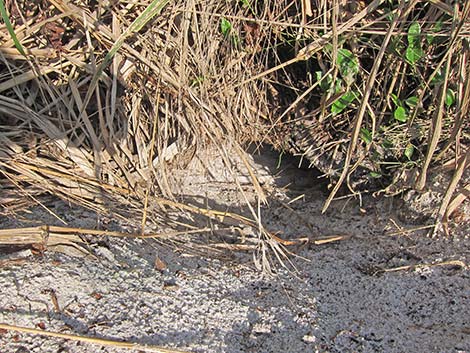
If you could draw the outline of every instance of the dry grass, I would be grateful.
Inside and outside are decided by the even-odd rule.
[[[317,165],[336,182],[325,209],[344,181],[349,185],[359,167],[391,179],[400,169],[421,168],[416,188],[424,188],[428,169],[437,164],[454,163],[455,174],[439,214],[443,222],[463,199],[459,181],[468,163],[469,45],[469,2],[452,5],[450,1],[410,1],[397,7],[385,1],[222,1],[169,1],[7,0],[5,4],[20,46],[5,26],[0,26],[0,172],[3,191],[0,202],[5,214],[23,209],[28,202],[40,203],[43,195],[54,195],[75,204],[126,219],[130,217],[141,219],[143,233],[147,219],[165,222],[165,208],[175,197],[170,180],[174,161],[189,159],[197,149],[211,144],[218,149],[227,167],[231,170],[233,153],[244,161],[243,147],[250,142],[269,142],[278,148],[287,149],[295,129],[308,130],[308,146],[301,151],[312,160],[327,160],[330,166]],[[424,48],[426,56],[414,65],[403,59],[409,27],[415,22],[421,25],[421,44],[431,37],[435,40]],[[410,97],[418,98],[406,122],[393,119],[392,93],[402,101]],[[252,216],[249,220],[275,248],[282,245],[262,227],[257,205],[248,205]],[[347,49],[358,59],[357,70],[347,76],[337,57]],[[357,98],[341,112],[334,114],[331,109],[341,96],[353,91]],[[456,93],[455,105],[447,106],[445,102],[448,87]],[[260,202],[267,201],[263,191],[252,174]],[[161,7],[151,16],[146,14],[152,6]],[[363,137],[364,130],[371,134],[370,142]],[[414,148],[411,156],[405,153],[411,144]],[[315,77],[316,71],[321,73],[322,82]]]
[[[172,196],[166,181],[168,146],[175,143],[179,153],[214,142],[218,145],[227,138],[237,144],[252,139],[257,129],[242,130],[253,121],[256,97],[249,95],[249,89],[234,91],[230,89],[240,76],[249,75],[245,70],[246,53],[230,53],[236,49],[219,32],[220,13],[229,11],[221,5],[205,8],[206,13],[198,13],[196,4],[184,2],[167,6],[157,19],[152,20],[138,33],[128,36],[106,69],[100,74],[98,65],[139,13],[143,12],[148,3],[135,4],[123,2],[114,5],[81,1],[40,1],[35,3],[17,1],[9,3],[9,11],[27,16],[27,23],[14,16],[15,32],[28,54],[27,58],[22,57],[9,40],[2,43],[3,78],[1,83],[2,141],[1,157],[2,173],[10,182],[13,188],[28,196],[33,187],[100,211],[117,211],[124,208],[139,213],[146,195]],[[96,77],[100,78],[95,88],[92,84]]]
[[[185,351],[149,345],[143,345],[136,343],[119,341],[92,337],[79,335],[75,335],[56,332],[51,331],[5,324],[0,323],[0,329],[4,330],[17,332],[25,334],[36,335],[68,340],[69,341],[75,341],[92,344],[103,347],[103,346],[112,347],[120,349],[125,349],[131,351],[161,353],[185,353]]]

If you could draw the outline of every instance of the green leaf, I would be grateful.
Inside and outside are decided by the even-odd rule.
[[[8,15],[5,7],[4,0],[0,0],[0,13],[2,18],[9,33],[9,34],[13,41],[15,46],[21,55],[25,56],[26,58],[26,54],[23,48],[23,47],[18,39],[11,23],[9,19],[9,15]]]
[[[455,94],[452,89],[448,88],[446,92],[445,103],[445,104],[447,107],[451,107],[454,104],[455,100]]]
[[[232,28],[232,26],[230,22],[225,18],[222,18],[221,21],[220,25],[221,33],[226,37],[229,35]]]
[[[407,36],[408,42],[408,46],[405,53],[405,57],[409,63],[414,64],[420,60],[425,54],[422,48],[420,43],[421,33],[421,25],[417,22],[413,22],[409,27]]]
[[[377,178],[381,178],[382,176],[382,174],[374,171],[371,171],[369,174],[371,177],[377,179]]]
[[[252,14],[256,16],[255,12],[252,6],[251,5],[249,0],[241,0],[242,4],[242,6],[249,9]]]
[[[315,72],[316,80],[320,82],[319,87],[324,91],[326,91],[330,89],[332,81],[332,76],[333,75],[329,74],[325,76],[324,77],[322,71],[317,71]]]
[[[341,78],[337,78],[335,82],[334,91],[335,94],[337,94],[344,91],[344,89],[343,80]],[[332,78],[331,79],[332,81]]]
[[[436,86],[442,83],[443,83],[444,79],[444,74],[441,69],[439,69],[436,74],[430,82],[431,86]]]
[[[415,46],[419,45],[421,33],[421,27],[419,23],[417,22],[413,22],[410,26],[408,30],[408,36],[407,34],[408,41],[408,45],[411,46]]]
[[[408,144],[406,148],[405,147],[404,155],[408,158],[406,159],[411,160],[414,150],[414,146],[412,144]]]
[[[340,74],[346,82],[346,84],[351,85],[355,80],[356,75],[359,71],[359,64],[357,59],[353,53],[349,50],[343,48],[338,50],[337,62]]]
[[[442,30],[443,26],[443,22],[441,19],[437,21],[434,25],[432,30],[436,33]]]
[[[405,101],[406,104],[411,108],[415,108],[418,104],[418,98],[416,96],[412,96],[408,98]]]
[[[394,145],[390,140],[384,139],[382,143],[383,148],[388,149],[390,149],[394,147]]]
[[[331,111],[333,115],[337,115],[350,105],[350,103],[354,101],[355,98],[356,100],[356,95],[353,91],[349,91],[344,94],[333,103],[331,107]]]
[[[199,76],[195,78],[190,81],[190,87],[194,87],[198,86],[204,82],[204,76]]]
[[[390,97],[392,101],[395,105],[396,106],[400,106],[401,104],[396,94],[392,93],[391,92]]]
[[[417,62],[425,55],[424,51],[421,48],[417,47],[409,47],[406,49],[405,56],[408,61],[409,62],[414,65]]]
[[[434,42],[436,38],[439,38],[435,36],[434,37],[434,33],[438,33],[442,29],[443,25],[443,21],[442,20],[438,20],[432,27],[431,29],[432,33],[431,34],[427,34],[426,37],[427,42],[430,46]]]
[[[405,108],[401,106],[398,106],[394,112],[394,118],[399,121],[402,122],[406,122],[407,120],[407,116]]]
[[[426,36],[426,40],[429,46],[430,45],[433,43],[433,42],[435,38],[432,34],[427,34]]]
[[[361,128],[360,131],[360,136],[363,141],[367,144],[370,144],[372,141],[372,134],[369,130],[365,128]]]

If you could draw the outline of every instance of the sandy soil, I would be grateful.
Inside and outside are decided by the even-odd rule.
[[[319,182],[312,171],[300,170],[291,161],[283,159],[280,170],[276,168],[279,156],[267,151],[253,157],[270,204],[261,208],[262,218],[268,228],[286,239],[306,237],[311,240],[334,235],[346,236],[343,240],[321,245],[310,243],[288,249],[291,253],[287,269],[278,265],[273,276],[264,275],[254,268],[252,252],[229,250],[237,238],[216,229],[216,225],[204,219],[214,232],[201,236],[182,237],[177,243],[111,238],[92,241],[90,245],[94,257],[84,257],[70,249],[60,252],[47,251],[42,255],[33,255],[30,250],[11,252],[1,248],[0,287],[0,323],[39,328],[52,331],[161,346],[196,352],[470,352],[470,289],[468,219],[453,227],[453,238],[430,239],[422,233],[403,233],[401,227],[412,227],[402,223],[397,215],[401,203],[389,198],[378,199],[365,195],[362,199],[344,198],[334,202],[326,214],[320,212],[327,195],[324,183]],[[249,215],[236,186],[214,156],[204,156],[203,160],[209,160],[209,173],[199,173],[196,160],[191,174],[184,172],[174,175],[188,200],[205,202],[210,207]],[[0,352],[122,352],[128,350],[1,330],[0,335]],[[58,201],[48,205],[71,226],[128,230],[133,226],[77,208],[72,208]],[[20,219],[1,219],[1,228],[60,223],[42,208],[35,208]],[[239,178],[248,198],[254,199],[247,176]],[[246,229],[246,245],[256,245],[255,229]],[[20,264],[11,262],[11,258],[24,259]],[[215,251],[224,243],[228,249]]]

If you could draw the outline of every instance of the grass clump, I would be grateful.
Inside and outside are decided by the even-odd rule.
[[[316,2],[266,1],[188,1],[145,0],[140,2],[80,0],[44,0],[34,1],[18,0],[1,2],[5,26],[1,28],[0,64],[2,75],[0,79],[0,171],[5,192],[12,196],[2,203],[5,210],[21,204],[17,195],[36,200],[40,195],[51,194],[100,212],[112,212],[121,217],[137,216],[163,221],[160,210],[149,208],[151,197],[171,199],[176,191],[170,187],[170,146],[175,147],[179,157],[193,154],[194,150],[211,143],[216,146],[229,169],[231,157],[225,146],[230,145],[241,155],[246,144],[268,142],[280,149],[302,155],[336,183],[325,208],[344,182],[355,192],[361,192],[372,180],[385,187],[403,171],[416,168],[420,177],[408,187],[424,188],[430,167],[454,165],[455,174],[438,217],[444,219],[463,198],[455,193],[466,165],[469,126],[466,120],[470,90],[468,76],[469,3],[465,2],[425,1],[356,1],[345,3],[321,0]]]

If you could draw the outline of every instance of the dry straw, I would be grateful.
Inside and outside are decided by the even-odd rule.
[[[79,342],[92,344],[98,346],[103,346],[114,347],[120,349],[125,349],[130,351],[162,353],[183,353],[185,351],[149,345],[143,345],[135,343],[120,341],[91,337],[68,334],[50,331],[11,325],[0,323],[0,329],[3,330],[19,332],[19,333],[37,335],[51,337],[58,339],[63,339],[73,341],[79,341]]]
[[[326,209],[344,183],[356,194],[365,191],[354,186],[361,169],[390,179],[404,169],[416,168],[421,172],[417,184],[408,186],[424,189],[428,172],[441,165],[453,166],[454,174],[437,219],[443,223],[465,198],[467,187],[462,181],[467,165],[469,82],[468,40],[470,35],[468,2],[414,1],[398,4],[382,0],[347,2],[338,0],[310,2],[276,1],[272,2],[168,1],[111,2],[80,0],[3,1],[5,25],[1,27],[0,126],[0,170],[3,191],[0,200],[5,213],[19,211],[30,202],[41,203],[45,195],[53,195],[101,213],[112,213],[115,217],[141,219],[143,234],[148,220],[165,223],[167,210],[194,212],[194,206],[182,207],[173,205],[178,194],[171,177],[171,170],[204,146],[214,145],[237,184],[233,158],[241,159],[248,170],[260,202],[265,203],[267,198],[243,151],[247,144],[267,142],[278,148],[304,156],[336,183],[326,204]],[[262,226],[260,206],[247,203],[249,224],[254,225],[260,238],[284,245]],[[409,110],[407,121],[394,120],[393,111],[409,97],[416,98],[414,105],[400,107]],[[425,54],[415,62],[403,58],[404,51],[414,51],[415,58],[421,49]],[[352,100],[340,111],[335,110],[348,93]],[[449,88],[455,96],[453,105],[447,104]],[[417,24],[420,30],[418,34],[410,32]]]

